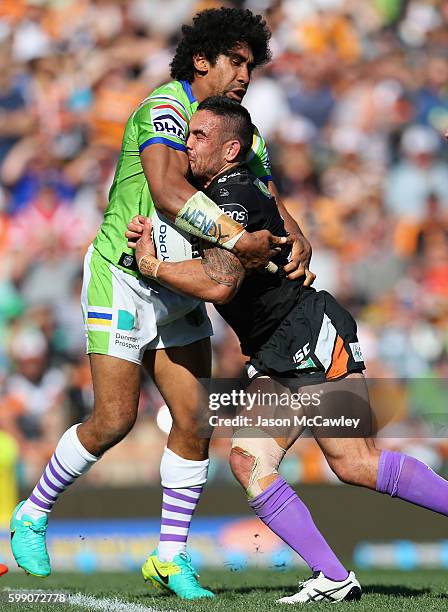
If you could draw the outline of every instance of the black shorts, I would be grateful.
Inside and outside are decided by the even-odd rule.
[[[247,365],[247,373],[250,380],[267,375],[273,378],[300,378],[303,384],[314,384],[336,379],[350,373],[363,371],[365,367],[357,335],[357,325],[350,313],[344,308],[327,291],[316,291],[311,288],[306,288],[298,302],[280,324],[274,333],[258,352],[251,357]]]

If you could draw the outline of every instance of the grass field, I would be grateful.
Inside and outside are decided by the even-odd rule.
[[[75,612],[103,610],[110,612],[143,612],[148,609],[157,612],[187,610],[202,612],[216,611],[229,612],[262,612],[267,609],[284,610],[286,606],[274,603],[277,597],[294,592],[298,577],[295,571],[280,571],[252,570],[233,572],[226,570],[202,571],[201,582],[210,587],[219,595],[215,600],[203,602],[187,602],[181,601],[165,592],[148,588],[138,574],[115,574],[101,573],[89,575],[59,573],[45,580],[29,577],[23,574],[8,574],[0,578],[0,608],[2,612],[30,610],[48,612]],[[448,572],[438,571],[420,571],[403,573],[396,571],[356,572],[365,592],[360,602],[338,604],[337,609],[341,611],[383,612],[410,611],[448,611]],[[7,603],[9,589],[44,589],[49,592],[65,591],[70,596],[69,603],[62,604],[26,603],[15,604]],[[329,608],[330,604],[312,604],[315,609]]]

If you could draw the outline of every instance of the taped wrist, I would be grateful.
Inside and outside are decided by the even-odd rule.
[[[232,250],[236,243],[242,236],[245,232],[244,228],[221,210],[215,203],[202,192],[198,191],[187,201],[176,216],[175,225],[186,232],[218,245],[228,250]]]
[[[143,276],[155,279],[157,278],[157,272],[161,262],[153,256],[149,255],[143,255],[138,262],[138,268],[140,272]]]

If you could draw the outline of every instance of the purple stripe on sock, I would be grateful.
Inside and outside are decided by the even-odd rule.
[[[67,468],[64,468],[60,461],[58,459],[56,453],[54,453],[53,457],[60,468],[66,474],[72,479],[77,477],[79,475],[70,472]]]
[[[204,487],[201,486],[197,487],[189,487],[189,491],[190,490],[194,492],[201,493],[203,488]]]
[[[197,498],[192,498],[188,496],[171,489],[164,488],[163,490],[164,494],[168,495],[173,498],[183,501],[191,503],[196,504],[198,500]]]
[[[164,502],[162,505],[162,509],[165,510],[173,512],[178,513],[189,515],[191,515],[194,513],[194,509],[189,509],[176,506],[168,504]]]
[[[187,528],[189,527],[190,523],[189,521],[185,521],[167,518],[162,517],[161,524],[167,526],[178,527]]]
[[[167,541],[182,542],[186,542],[187,540],[187,535],[184,536],[175,534],[160,534],[160,541]]]
[[[68,486],[71,482],[72,481],[65,480],[56,470],[52,463],[51,459],[48,465],[48,466],[52,474],[64,487]]]
[[[39,491],[46,501],[50,502],[54,502],[55,500],[49,493],[44,490],[39,481],[36,486]]]
[[[37,497],[33,494],[31,494],[29,498],[32,502],[38,506],[43,509],[49,510],[52,508],[53,504],[47,503],[44,502]]]
[[[45,470],[43,474],[43,478],[45,482],[54,492],[58,494],[65,488],[61,485],[57,485],[51,482],[48,477]],[[50,470],[51,472],[51,466],[49,463]]]

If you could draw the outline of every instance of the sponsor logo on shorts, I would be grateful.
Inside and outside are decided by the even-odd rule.
[[[296,365],[295,367],[297,370],[313,368],[317,368],[315,363],[311,357],[310,357]]]
[[[86,321],[88,329],[94,331],[109,331],[112,326],[113,315],[112,312],[112,308],[92,306],[88,308]]]
[[[310,343],[307,343],[301,348],[293,355],[293,359],[294,363],[299,364],[301,364],[305,359],[310,352]]]
[[[117,329],[125,331],[130,331],[134,329],[135,325],[135,315],[128,311],[120,309],[118,312]]]
[[[357,343],[349,343],[350,348],[355,362],[362,362],[364,361],[362,352],[360,346],[359,342],[355,342]]]
[[[119,346],[123,348],[133,349],[136,350],[140,350],[140,346],[136,339],[133,335],[128,335],[117,332],[115,333],[114,344],[115,346]]]
[[[110,332],[113,330],[118,330],[130,332],[135,329],[135,314],[124,309],[120,309],[114,312],[112,308],[100,307],[89,307],[87,315],[87,325],[88,331],[97,331]],[[136,341],[134,337],[132,341]]]

